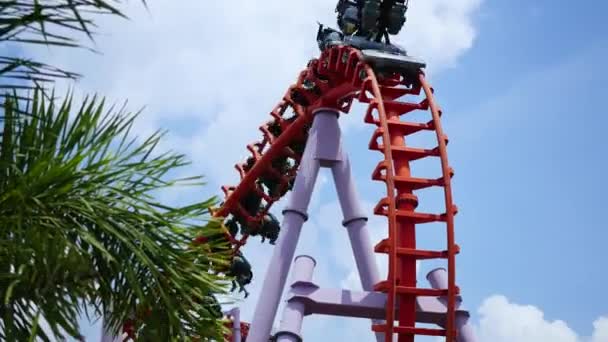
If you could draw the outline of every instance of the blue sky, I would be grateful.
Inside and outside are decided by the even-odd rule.
[[[456,222],[458,242],[463,250],[457,260],[458,280],[482,342],[523,341],[587,341],[608,342],[608,315],[608,300],[605,295],[608,225],[605,220],[608,164],[605,99],[608,81],[608,26],[605,19],[608,3],[596,1],[411,0],[410,22],[399,38],[409,50],[429,61],[429,77],[444,111],[444,128],[450,137],[449,158],[455,171],[454,196],[460,210]],[[100,30],[110,32],[97,40],[104,56],[91,56],[83,52],[59,52],[33,51],[87,75],[77,86],[87,92],[103,92],[118,101],[128,97],[133,108],[148,104],[138,131],[143,134],[161,126],[172,131],[165,147],[187,152],[194,163],[185,173],[205,173],[210,185],[201,193],[162,194],[170,201],[219,194],[219,185],[235,180],[231,166],[245,155],[245,144],[257,138],[257,128],[308,59],[316,55],[315,19],[333,25],[333,1],[315,0],[287,4],[271,0],[264,6],[243,1],[202,5],[193,1],[150,4],[152,16],[133,5],[131,22],[104,21]],[[311,219],[305,230],[297,253],[311,253],[319,262],[317,280],[324,286],[356,286],[346,233],[341,226],[330,173],[324,172],[310,209]],[[369,182],[369,175],[379,156],[366,150],[371,128],[362,124],[361,106],[343,119],[346,139],[361,196],[369,211],[382,192],[381,184]],[[368,332],[367,322],[316,317],[305,320],[304,335],[311,342]],[[254,242],[246,248],[256,268],[251,297],[241,304],[246,320],[250,318],[272,247]],[[421,242],[436,246],[444,237],[437,228],[421,232]],[[438,193],[425,193],[421,209],[434,209],[441,205]],[[382,220],[372,219],[369,226],[375,239],[383,236]],[[424,175],[432,174],[433,165],[414,166]],[[421,265],[420,276],[433,265]],[[300,15],[281,15],[289,10]]]
[[[608,121],[602,108],[608,72],[603,63],[608,57],[607,27],[600,16],[608,7],[586,2],[578,3],[575,7],[557,2],[541,1],[532,4],[525,2],[500,2],[482,7],[479,20],[479,38],[457,69],[443,74],[436,87],[445,91],[444,106],[455,106],[446,115],[446,130],[451,133],[450,158],[456,169],[455,192],[463,210],[457,224],[460,228],[458,236],[463,245],[463,254],[459,261],[459,275],[469,303],[474,305],[492,293],[500,293],[517,302],[535,305],[543,309],[548,319],[563,319],[576,331],[586,334],[590,332],[590,322],[608,311],[608,302],[600,295],[607,281],[605,247],[608,240],[607,225],[602,217],[606,207],[607,183],[600,181],[607,170],[605,128]],[[470,92],[458,91],[463,77],[472,81]]]

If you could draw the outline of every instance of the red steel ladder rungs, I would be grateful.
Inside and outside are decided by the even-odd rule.
[[[424,158],[429,157],[439,157],[440,153],[439,148],[436,147],[432,149],[415,148],[411,147],[401,146],[391,146],[391,151],[394,157],[403,157],[409,161],[413,161]]]
[[[437,297],[448,296],[448,289],[442,289],[422,288],[402,286],[395,286],[396,293],[404,295],[422,296]],[[374,285],[374,291],[382,292],[387,293],[390,289],[390,283],[387,279]],[[459,295],[459,290],[460,289],[456,288],[456,295]]]
[[[393,329],[394,333],[401,334],[414,335],[437,336],[446,336],[446,330],[442,329],[423,328],[413,327],[394,326]],[[387,326],[386,324],[376,324],[372,325],[373,332],[378,332],[382,333],[386,332]]]
[[[427,123],[407,122],[403,121],[391,120],[386,120],[390,130],[391,129],[396,130],[400,134],[405,136],[413,134],[422,131],[433,131],[433,126]]]
[[[406,256],[413,257],[418,260],[439,259],[448,259],[448,251],[446,250],[441,251],[425,250],[409,248],[399,247],[396,250],[396,254],[399,256]],[[374,246],[375,253],[390,253],[390,243],[389,239],[384,239]],[[458,254],[460,252],[460,248],[458,245],[454,245],[455,250],[455,254]]]
[[[443,222],[447,219],[445,215],[434,214],[428,213],[423,213],[406,210],[395,210],[395,214],[399,220],[420,224],[434,222]],[[374,214],[377,215],[388,216],[388,209],[386,208],[388,204],[388,198],[385,197],[378,203],[374,209]]]
[[[444,186],[444,181],[442,177],[436,179],[418,178],[414,177],[398,176],[394,176],[393,179],[395,185],[401,185],[409,189],[414,190],[418,190],[423,189],[434,186]],[[381,181],[386,182],[386,161],[380,161],[372,173],[372,180]],[[450,177],[452,177],[454,173],[450,168]]]
[[[418,103],[403,102],[388,100],[383,101],[384,105],[385,111],[395,113],[395,115],[404,115],[418,109],[424,109],[424,106]]]

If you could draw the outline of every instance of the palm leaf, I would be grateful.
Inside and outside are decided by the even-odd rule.
[[[41,45],[74,48],[86,48],[95,51],[82,43],[78,36],[83,34],[89,41],[93,41],[95,24],[93,18],[103,15],[114,15],[127,18],[120,8],[126,1],[119,0],[6,0],[0,2],[0,44]],[[77,79],[80,75],[34,60],[5,55],[0,57],[0,84],[0,91],[13,85],[31,89],[36,88],[42,89],[46,88],[47,84],[59,78]],[[22,80],[32,81],[33,83],[23,83]],[[0,97],[4,96],[4,92],[0,92]],[[146,1],[141,1],[146,7]]]
[[[221,235],[221,223],[210,216],[209,209],[217,201],[210,199],[181,206],[173,206],[157,199],[152,195],[160,189],[199,185],[201,178],[171,179],[167,174],[188,163],[182,155],[170,152],[158,153],[155,148],[163,135],[161,131],[145,139],[134,140],[128,135],[138,114],[131,114],[122,109],[106,108],[104,99],[88,98],[79,106],[74,106],[69,93],[60,104],[35,92],[31,99],[5,98],[0,123],[2,129],[0,147],[0,299],[0,340],[28,340],[33,333],[44,341],[53,336],[78,336],[78,319],[83,312],[92,316],[103,315],[108,326],[116,332],[140,308],[151,309],[153,315],[139,324],[140,334],[154,333],[166,340],[186,340],[191,337],[218,338],[223,330],[220,320],[213,316],[204,299],[216,294],[225,294],[227,280],[217,273],[218,268],[227,266],[228,254],[210,251],[223,249],[190,243],[198,236]],[[37,322],[43,317],[51,328],[46,330]]]

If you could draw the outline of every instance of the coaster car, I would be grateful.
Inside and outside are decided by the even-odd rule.
[[[340,32],[331,28],[325,28],[320,23],[317,38],[317,42],[321,51],[334,46],[351,46],[361,51],[365,61],[371,65],[375,70],[382,71],[390,71],[409,74],[416,73],[421,69],[426,67],[425,63],[419,59],[408,55],[404,48],[394,44],[372,41],[360,36],[353,35],[351,36],[346,36]]]

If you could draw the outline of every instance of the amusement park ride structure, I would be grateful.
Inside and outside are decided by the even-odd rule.
[[[233,247],[235,256],[243,258],[239,251],[251,235],[261,235],[275,241],[279,226],[268,210],[291,189],[290,200],[283,212],[284,216],[270,262],[273,267],[267,271],[251,325],[239,322],[238,311],[231,312],[235,329],[230,341],[267,342],[270,338],[279,342],[302,341],[301,327],[304,315],[317,314],[370,318],[377,341],[413,342],[417,335],[444,336],[447,342],[473,342],[474,338],[468,320],[469,314],[460,308],[461,300],[456,282],[455,257],[460,250],[454,239],[454,217],[458,210],[453,203],[451,182],[454,172],[449,166],[446,147],[449,141],[441,126],[441,112],[423,72],[424,63],[411,57],[401,48],[390,43],[389,35],[398,33],[404,23],[408,3],[404,0],[340,0],[337,7],[339,31],[320,26],[317,39],[322,55],[310,61],[270,114],[271,120],[259,127],[263,136],[261,140],[247,146],[251,156],[246,162],[235,165],[241,177],[239,185],[222,187],[226,199],[212,215],[226,220],[226,237]],[[320,167],[330,168],[332,172],[363,290],[359,292],[336,289],[322,289],[312,281],[315,262],[309,255],[295,257],[293,280],[278,332],[270,337],[271,330],[286,283],[302,226],[308,218],[307,209]],[[343,145],[338,120],[340,115],[348,113],[354,100],[368,105],[363,120],[375,128],[368,147],[382,157],[371,174],[371,179],[385,184],[387,195],[378,201],[372,213],[387,218],[388,236],[372,246],[366,226],[367,218],[359,204],[348,157]],[[444,223],[447,244],[443,250],[423,250],[416,246],[416,227],[435,222]],[[431,187],[443,188],[445,207],[444,213],[425,213],[416,211],[418,204],[417,191]],[[427,275],[431,288],[417,288],[416,264],[418,260],[445,259],[448,267],[436,269]],[[439,178],[426,178],[411,174],[411,162],[429,158],[439,158],[441,174]],[[420,132],[435,132],[437,146],[429,149],[410,146],[407,138]],[[381,280],[373,253],[388,254],[387,279]],[[427,119],[421,122],[406,119],[415,111],[427,111]],[[417,323],[434,323],[441,328],[419,327]]]

